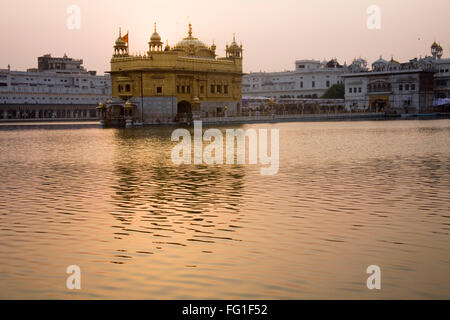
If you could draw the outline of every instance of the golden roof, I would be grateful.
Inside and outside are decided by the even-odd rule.
[[[125,46],[126,44],[126,42],[120,37],[116,40],[115,45],[118,46]]]
[[[175,45],[174,49],[182,49],[186,50],[193,49],[195,50],[200,49],[208,49],[208,47],[201,41],[199,39],[192,36],[192,26],[190,23],[189,26],[188,37],[184,38]]]
[[[126,42],[122,39],[121,32],[121,28],[119,28],[119,36],[116,41],[115,44],[115,46],[122,47],[126,46]]]
[[[159,42],[157,43],[161,42],[161,37],[157,32],[156,27],[156,23],[154,23],[154,32],[151,36],[150,41],[153,42]]]
[[[434,41],[431,47],[433,49],[443,50],[442,49],[441,45],[440,45],[435,41]]]
[[[233,34],[233,40],[229,47],[230,49],[239,48],[239,46],[236,41],[235,38],[235,34]]]

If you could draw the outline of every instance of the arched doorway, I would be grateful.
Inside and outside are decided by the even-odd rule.
[[[192,118],[192,109],[191,105],[188,101],[182,100],[184,101],[180,101],[177,105],[177,119],[178,121],[182,120],[190,122]]]
[[[120,104],[114,104],[108,106],[106,112],[106,122],[111,125],[116,126],[124,126],[125,124],[125,116],[124,107]]]
[[[375,111],[376,112],[386,112],[389,107],[389,96],[372,96],[369,101],[371,109]]]
[[[375,110],[375,112],[383,112],[387,106],[387,105],[386,101],[382,99],[377,99],[379,100],[375,100],[372,105]]]

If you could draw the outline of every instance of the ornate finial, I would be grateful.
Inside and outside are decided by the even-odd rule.
[[[189,23],[189,29],[188,33],[189,37],[192,37],[192,25],[193,24]]]
[[[233,42],[235,42],[235,33],[233,33]]]
[[[121,27],[119,27],[119,37],[123,37],[121,35]]]
[[[154,31],[156,34],[156,22],[154,22]]]

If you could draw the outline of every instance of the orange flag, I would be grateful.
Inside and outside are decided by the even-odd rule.
[[[126,35],[121,38],[121,39],[127,43],[128,45],[128,32]]]

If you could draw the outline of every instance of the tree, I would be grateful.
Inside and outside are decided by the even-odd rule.
[[[321,98],[324,99],[344,99],[345,97],[345,89],[344,84],[335,84],[326,91]]]

